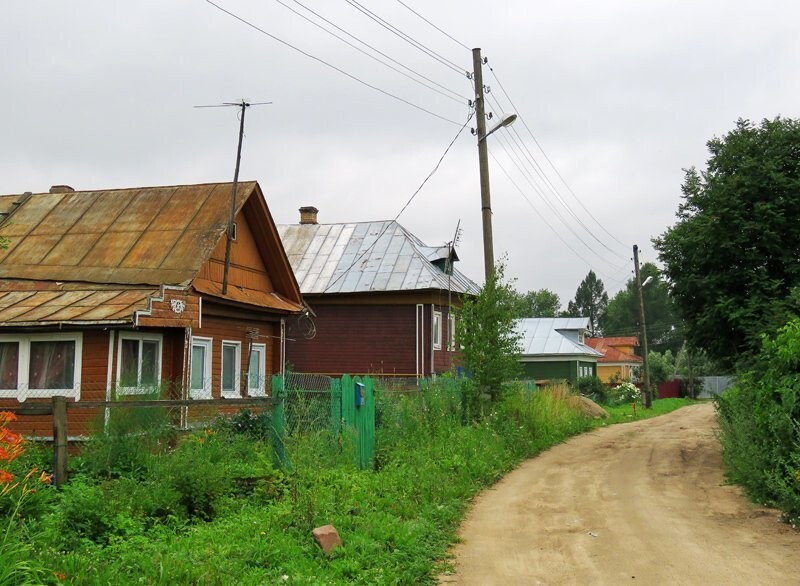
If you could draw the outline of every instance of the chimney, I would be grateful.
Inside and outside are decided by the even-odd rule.
[[[49,193],[53,194],[60,193],[67,193],[76,191],[70,186],[66,185],[54,185],[49,188]]]
[[[318,223],[317,219],[317,215],[319,210],[313,206],[306,206],[299,208],[300,216],[300,224],[303,225],[308,224],[315,225]]]

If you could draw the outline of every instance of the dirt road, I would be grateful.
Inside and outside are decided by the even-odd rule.
[[[477,498],[460,532],[463,542],[454,549],[457,573],[440,577],[441,584],[482,585],[630,584],[743,585],[800,584],[800,533],[780,522],[775,511],[750,505],[736,487],[723,485],[720,448],[712,433],[716,421],[712,404],[691,406],[658,418],[608,427],[577,437],[530,460]]]

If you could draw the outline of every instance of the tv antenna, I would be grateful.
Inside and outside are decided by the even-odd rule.
[[[245,116],[245,112],[248,107],[252,106],[272,104],[272,102],[250,102],[247,98],[243,98],[237,102],[224,102],[220,104],[210,105],[203,105],[193,106],[196,108],[205,108],[236,107],[241,109],[240,116],[240,122],[238,142],[235,169],[232,190],[229,220],[227,232],[228,236],[226,244],[225,260],[223,277],[222,292],[224,296],[227,292],[228,276],[231,258],[231,247],[234,234],[234,219],[236,203],[236,195],[238,183],[244,127]]]

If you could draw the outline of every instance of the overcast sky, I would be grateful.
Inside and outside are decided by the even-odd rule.
[[[232,180],[238,127],[235,109],[192,107],[246,99],[273,103],[248,109],[240,179],[258,179],[276,223],[296,223],[300,205],[316,205],[322,223],[393,219],[434,167],[469,115],[471,48],[480,46],[492,69],[483,68],[490,112],[516,111],[523,120],[488,137],[496,256],[507,254],[507,273],[520,291],[547,288],[560,294],[564,307],[590,269],[595,270],[612,296],[632,274],[631,245],[642,247],[642,262],[657,260],[649,241],[673,223],[685,167],[705,165],[707,139],[729,132],[737,118],[800,117],[800,3],[788,0],[596,1],[529,1],[313,0],[220,0],[216,3],[263,30],[259,32],[203,0],[141,0],[136,2],[12,0],[4,3],[0,65],[0,193],[42,192],[57,183],[88,190]],[[479,283],[484,279],[478,161],[473,119],[449,150],[438,169],[398,220],[431,246],[450,241],[460,220],[460,269]],[[287,5],[379,59],[362,41],[381,51],[417,83],[368,57],[288,10]],[[356,3],[428,48],[439,60],[432,58],[366,16]],[[300,53],[264,33],[271,34],[340,70]],[[334,24],[318,20],[304,5]],[[449,35],[435,29],[409,7]]]

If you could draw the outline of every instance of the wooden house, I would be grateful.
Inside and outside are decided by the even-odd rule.
[[[643,362],[642,357],[635,354],[635,348],[639,346],[638,338],[634,336],[620,337],[590,338],[586,340],[587,345],[600,352],[603,356],[598,359],[598,367],[597,376],[604,382],[608,383],[614,381],[630,381],[633,377],[633,369],[641,366]]]
[[[458,364],[459,355],[455,339],[456,318],[452,309],[461,305],[464,298],[478,293],[479,286],[453,267],[458,258],[453,246],[428,246],[395,221],[324,224],[317,223],[317,208],[303,207],[299,224],[279,225],[278,230],[305,301],[313,312],[313,326],[302,319],[288,330],[287,359],[296,371],[337,376],[346,373],[415,378],[446,372]]]
[[[302,312],[302,298],[258,183],[240,182],[233,203],[235,220],[230,247],[230,263],[226,263],[227,233],[232,204],[232,183],[85,191],[57,185],[47,193],[0,196],[0,232],[8,241],[8,248],[0,251],[0,407],[62,395],[76,401],[95,401],[159,391],[173,398],[230,398],[265,394],[267,377],[283,368],[286,319]],[[53,430],[48,418],[24,418],[18,422],[27,434],[47,437]],[[99,415],[82,409],[70,416],[69,436],[81,436],[90,430],[88,419]]]
[[[603,355],[585,344],[589,331],[589,319],[585,317],[575,318],[526,318],[517,321],[517,329],[521,336],[521,350],[520,357],[526,378],[538,381],[553,381],[562,380],[574,382],[579,378],[587,376],[596,376],[598,359]]]

